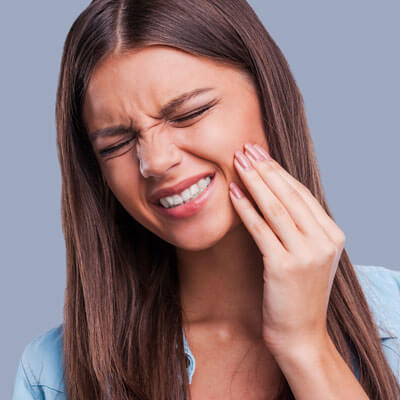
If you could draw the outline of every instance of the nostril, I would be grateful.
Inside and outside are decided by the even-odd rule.
[[[185,358],[186,368],[187,368],[189,367],[191,363],[190,364],[190,360],[187,354],[185,354]]]

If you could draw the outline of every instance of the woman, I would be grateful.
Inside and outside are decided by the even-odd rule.
[[[62,214],[67,253],[67,283],[63,324],[31,342],[24,351],[16,378],[14,398],[119,399],[309,399],[336,398],[385,400],[398,398],[400,390],[392,365],[398,360],[383,352],[382,339],[386,340],[390,349],[397,343],[400,321],[392,319],[389,336],[378,318],[385,311],[392,318],[400,298],[394,282],[400,282],[399,274],[387,269],[372,267],[356,273],[344,249],[345,235],[335,223],[325,201],[302,98],[283,55],[245,0],[94,0],[75,21],[66,39],[57,96],[57,141],[62,174]],[[372,310],[373,291],[366,283],[370,277],[377,291],[390,294],[393,305]]]

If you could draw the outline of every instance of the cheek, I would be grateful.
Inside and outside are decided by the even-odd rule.
[[[225,109],[218,109],[203,119],[192,126],[181,130],[177,136],[177,144],[183,149],[185,149],[197,157],[201,157],[208,161],[215,162],[222,159],[226,159],[229,154],[233,154],[233,150],[236,147],[244,133],[244,128],[243,123],[236,120],[232,120],[232,113],[226,112]]]
[[[126,206],[133,203],[131,201],[138,202],[140,198],[139,194],[140,192],[139,184],[140,180],[138,168],[132,160],[128,160],[128,157],[121,156],[120,158],[116,158],[107,163],[102,169],[106,181],[111,190],[123,206]]]
[[[241,149],[242,151],[245,143],[250,142],[265,143],[265,137],[261,114],[258,103],[255,97],[245,96],[242,102],[229,101],[209,119],[202,135],[202,137],[207,144],[209,151],[221,154],[228,154],[233,157],[234,151]]]
[[[265,144],[266,141],[261,117],[255,104],[247,104],[243,107],[233,108],[229,111],[224,110],[214,114],[194,127],[192,131],[186,136],[186,144],[190,149],[195,154],[211,161],[219,161],[233,169],[233,162],[234,152],[238,150],[243,150],[243,145],[248,142],[253,142],[261,144]]]

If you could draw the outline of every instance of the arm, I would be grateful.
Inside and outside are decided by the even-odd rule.
[[[338,351],[328,335],[327,339],[323,344],[319,345],[314,344],[300,347],[295,351],[288,352],[284,354],[276,355],[275,358],[287,380],[291,388],[293,394],[296,400],[337,400],[341,399],[364,400],[368,400],[369,398],[351,370]],[[295,349],[295,347],[289,346],[287,348]]]
[[[367,396],[354,375],[340,355],[331,341],[327,331],[327,311],[333,282],[345,242],[345,235],[309,190],[273,159],[263,147],[246,143],[244,153],[236,151],[234,163],[244,184],[261,212],[257,212],[249,196],[245,195],[235,183],[231,183],[231,198],[236,210],[258,246],[264,263],[264,284],[262,309],[263,317],[263,336],[265,344],[274,356],[289,384],[297,400],[337,400],[341,399],[368,400]]]

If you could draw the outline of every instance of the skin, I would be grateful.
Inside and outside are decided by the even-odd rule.
[[[93,144],[102,172],[111,190],[132,217],[164,240],[176,246],[178,258],[185,331],[191,349],[196,355],[196,370],[191,387],[202,387],[207,378],[201,371],[210,371],[208,386],[221,387],[221,380],[229,386],[231,376],[221,377],[220,368],[221,353],[231,375],[237,373],[231,390],[236,391],[243,381],[256,385],[246,374],[251,367],[268,387],[263,387],[263,394],[273,392],[280,372],[271,355],[262,343],[262,260],[254,241],[236,213],[229,195],[229,183],[233,181],[246,191],[233,164],[234,152],[243,147],[243,143],[251,141],[267,147],[257,95],[252,81],[242,72],[233,67],[191,55],[185,52],[163,46],[153,46],[109,58],[95,69],[90,80],[83,108],[83,117],[89,133],[109,125],[128,124],[132,117],[142,131],[135,142],[118,151],[116,156],[101,157],[97,151],[129,139],[132,135],[100,139]],[[161,187],[172,185],[186,178],[205,171],[216,171],[216,187],[212,197],[201,211],[188,218],[176,221],[158,216],[147,201],[148,194]],[[212,86],[213,91],[203,94],[187,103],[168,120],[155,120],[162,105],[175,96],[194,89]],[[193,120],[178,124],[171,121],[198,109],[211,101],[218,101],[213,107]],[[241,364],[243,372],[239,371],[235,371]]]
[[[191,350],[196,354],[196,370],[190,390],[193,398],[231,398],[264,399],[274,396],[283,372],[297,400],[348,398],[366,400],[366,395],[329,337],[326,324],[327,308],[333,281],[345,241],[344,233],[327,214],[308,189],[270,158],[262,157],[251,144],[257,144],[268,157],[268,149],[256,91],[251,79],[233,67],[163,46],[154,46],[110,57],[97,67],[92,76],[84,103],[83,116],[89,135],[96,130],[110,125],[135,123],[139,131],[136,139],[110,156],[101,157],[99,152],[112,145],[126,141],[128,135],[92,141],[103,175],[114,194],[134,219],[177,248],[184,326]],[[146,199],[153,190],[174,184],[195,174],[216,171],[214,192],[201,210],[189,218],[176,220],[159,215]],[[173,97],[187,91],[212,86],[211,91],[186,104],[177,114],[159,119],[160,107]],[[214,105],[200,116],[183,123],[174,120],[197,110],[211,101]],[[243,193],[237,199],[229,189],[241,187]],[[248,168],[243,168],[237,160],[247,163]]]

